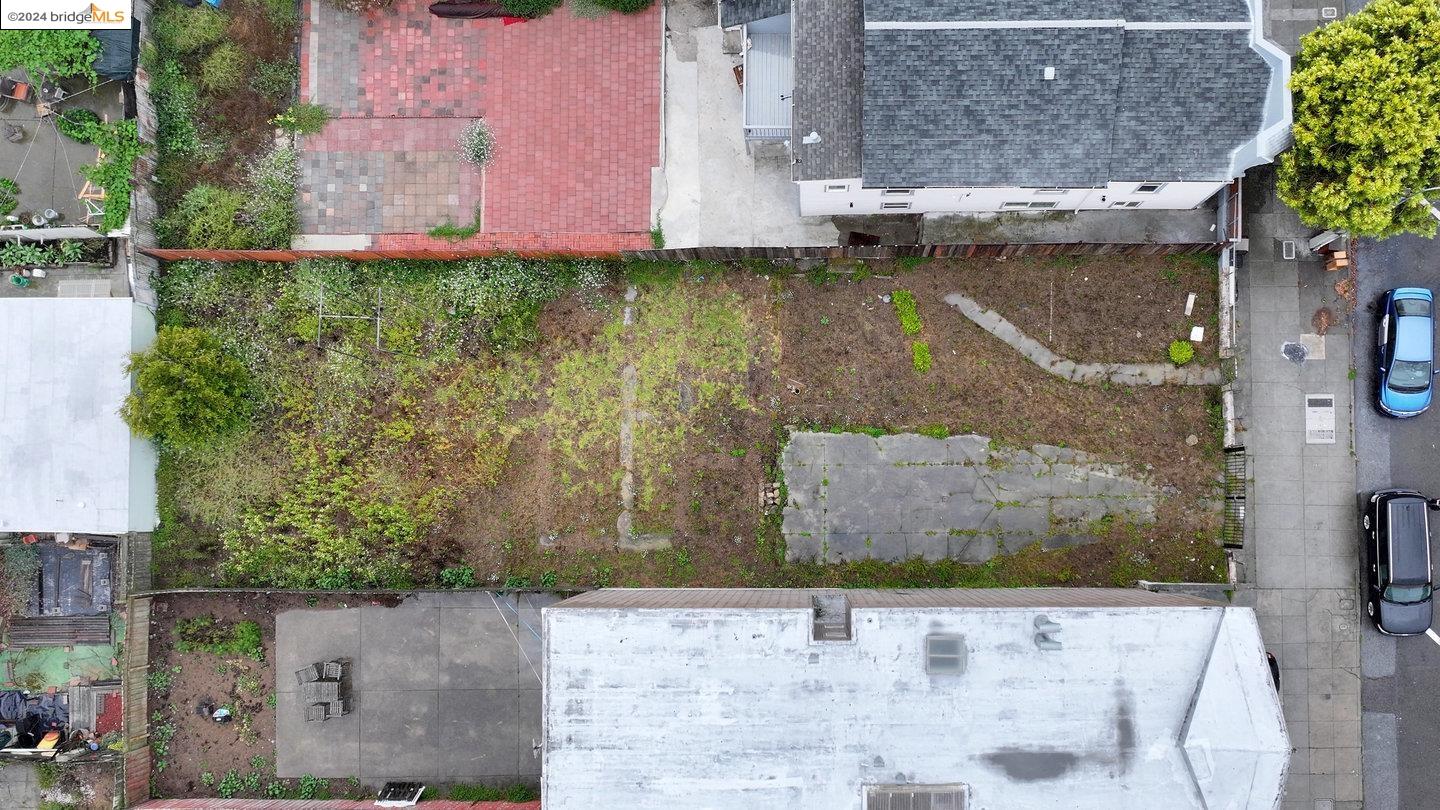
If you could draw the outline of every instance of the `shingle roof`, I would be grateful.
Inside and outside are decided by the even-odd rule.
[[[1248,32],[1233,30],[1128,30],[1125,35],[1125,55],[1115,110],[1115,128],[1110,155],[1109,180],[1209,180],[1230,178],[1229,154],[1236,146],[1254,136],[1263,123],[1263,103],[1270,80],[1269,67],[1260,55],[1248,47]]]
[[[800,181],[860,177],[860,153],[862,102],[862,57],[864,34],[861,0],[795,0],[793,57],[795,66],[791,147],[795,156],[794,178]],[[801,139],[813,131],[822,136],[818,144],[804,144]]]
[[[790,0],[720,0],[720,25],[727,28],[787,13],[790,11]]]
[[[1123,30],[1113,28],[1017,29],[870,30],[865,36],[863,176],[866,186],[912,187],[931,186],[1094,186],[1106,183],[1117,90],[1121,74]],[[1054,65],[1058,79],[1043,81],[1043,68]]]
[[[1005,186],[1034,187],[1099,187],[1110,181],[1211,181],[1231,178],[1231,153],[1261,130],[1272,76],[1268,63],[1249,46],[1250,29],[1096,27],[871,28],[864,31],[862,174],[866,187]],[[1140,6],[1135,0],[1099,0],[1086,6],[1097,16]],[[914,5],[913,14],[935,9],[916,0],[868,0],[867,11]],[[1164,0],[1148,6],[1152,17],[1167,10],[1177,14],[1200,4]],[[1043,19],[1060,0],[1023,0],[1026,12]],[[940,6],[945,18],[980,5],[970,0],[950,0]],[[1054,79],[1044,79],[1046,67],[1054,68]]]
[[[1135,22],[1214,21],[1245,21],[1249,19],[1248,7],[1244,0],[1082,0],[1013,0],[1004,3],[991,0],[867,0],[864,11],[867,22],[888,21],[926,22],[959,21],[1109,20],[1123,19]]]

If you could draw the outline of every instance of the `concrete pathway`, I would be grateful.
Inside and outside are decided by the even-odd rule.
[[[1350,335],[1343,323],[1324,336],[1307,335],[1315,312],[1322,306],[1344,313],[1332,287],[1338,276],[1324,272],[1319,259],[1304,252],[1305,240],[1314,233],[1274,197],[1269,172],[1253,172],[1244,189],[1250,253],[1243,255],[1237,277],[1240,380],[1235,389],[1240,440],[1248,451],[1250,479],[1245,547],[1239,556],[1245,571],[1234,602],[1256,607],[1265,644],[1280,662],[1284,710],[1293,750],[1284,804],[1286,810],[1358,810],[1361,798],[1360,606],[1355,593],[1358,563],[1355,463],[1351,450],[1352,397]],[[1333,443],[1307,443],[1308,400],[1329,400],[1334,406]],[[1283,351],[1287,342],[1315,347],[1298,362]],[[1281,240],[1298,240],[1299,259],[1283,259]]]
[[[0,807],[21,810],[32,810],[40,805],[40,790],[34,765],[28,762],[10,761],[0,761]]]
[[[936,439],[910,433],[872,437],[863,433],[793,433],[782,452],[781,462],[788,491],[782,526],[789,561],[839,562],[867,558],[895,561],[917,556],[932,560],[948,557],[971,563],[984,562],[999,553],[1013,553],[1038,542],[1051,549],[1093,541],[1088,525],[1111,514],[1142,522],[1151,520],[1162,492],[1143,480],[1127,475],[1123,465],[1101,463],[1086,453],[1054,446],[1007,447],[975,434]]]
[[[1096,382],[1104,380],[1123,385],[1220,385],[1221,377],[1219,368],[1190,365],[1179,367],[1166,363],[1135,364],[1113,363],[1079,363],[1062,357],[1026,334],[999,314],[958,293],[946,295],[944,300],[980,327],[1006,343],[1047,372],[1073,382]]]

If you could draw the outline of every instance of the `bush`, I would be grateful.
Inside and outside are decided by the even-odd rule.
[[[106,191],[102,228],[107,231],[123,228],[128,218],[134,164],[143,152],[135,120],[122,120],[107,124],[95,125],[90,128],[91,142],[104,154],[104,161],[93,166],[84,166],[79,170],[93,183]]]
[[[251,243],[254,248],[289,249],[292,237],[300,230],[295,200],[299,179],[298,155],[294,147],[276,147],[253,161],[249,167],[246,182],[251,197],[247,207],[247,215],[252,227]]]
[[[1193,345],[1189,341],[1183,340],[1175,340],[1170,343],[1168,347],[1168,355],[1171,362],[1177,366],[1184,366],[1193,360],[1195,355],[1195,350]]]
[[[257,660],[263,660],[264,654],[262,631],[258,623],[246,620],[231,624],[222,622],[211,616],[201,616],[193,618],[177,620],[174,630],[176,649],[182,652],[207,652],[221,656],[243,655]]]
[[[641,12],[648,8],[653,4],[653,0],[591,0],[589,1],[600,7],[623,13],[630,14]]]
[[[86,30],[0,30],[0,73],[19,67],[25,68],[33,79],[84,76],[92,82],[98,80],[92,64],[100,53],[100,43]]]
[[[295,0],[245,0],[246,4],[259,9],[272,28],[279,32],[289,32],[300,23],[298,7]]]
[[[472,566],[449,567],[441,571],[439,576],[443,587],[460,589],[477,587],[479,584]]]
[[[907,336],[913,336],[919,334],[922,329],[922,323],[917,311],[916,304],[913,294],[907,290],[897,290],[892,293],[892,303],[899,318],[903,333]]]
[[[153,345],[145,351],[131,355],[127,370],[134,375],[134,390],[126,399],[120,414],[136,433],[174,447],[202,447],[244,426],[250,412],[250,383],[245,366],[224,351],[218,338],[201,329],[166,327],[161,329]]]
[[[914,341],[911,346],[912,350],[912,363],[915,370],[920,373],[928,373],[932,366],[932,357],[930,348],[925,341]]]
[[[535,19],[546,16],[561,4],[562,0],[500,0],[505,9],[513,16]]]
[[[251,81],[251,88],[260,94],[274,100],[283,101],[292,97],[298,84],[299,74],[299,64],[294,58],[284,60],[260,62],[257,66]]]
[[[163,244],[173,247],[226,249],[246,249],[252,247],[256,239],[254,229],[250,227],[246,211],[247,196],[241,192],[207,184],[200,184],[190,189],[170,211],[156,222],[157,232]]]
[[[92,143],[95,136],[94,130],[102,124],[101,117],[93,111],[85,108],[75,108],[66,110],[56,115],[53,119],[57,129],[61,134],[81,143]]]
[[[471,261],[457,267],[441,281],[441,293],[451,302],[457,317],[478,319],[484,324],[491,344],[498,349],[510,348],[535,340],[535,322],[541,306],[555,298],[573,277],[573,269],[541,261],[527,261],[509,257]]]
[[[222,93],[241,86],[248,72],[248,60],[245,52],[237,43],[225,42],[214,49],[200,64],[199,83],[206,90],[212,93]]]
[[[172,59],[163,59],[151,71],[151,93],[156,109],[158,121],[157,144],[162,155],[193,156],[200,152],[202,145],[197,124],[200,105],[199,91],[181,63]]]
[[[461,135],[459,144],[462,159],[477,166],[486,166],[493,158],[495,145],[493,135],[488,126],[483,120],[477,119],[467,126]]]
[[[165,4],[154,17],[152,24],[152,36],[162,50],[169,53],[188,54],[204,50],[224,39],[230,20],[227,14],[204,3],[194,8],[188,8],[176,1]]]
[[[339,9],[356,13],[363,13],[376,10],[386,9],[393,5],[394,0],[330,0],[331,4]]]
[[[296,102],[283,112],[273,118],[272,123],[283,130],[304,135],[312,135],[321,132],[330,119],[329,110],[323,105],[301,102]]]

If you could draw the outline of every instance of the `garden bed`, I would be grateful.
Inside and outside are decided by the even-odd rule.
[[[1191,284],[1213,313],[1213,284],[1200,266],[1171,290],[1165,260],[1096,258],[1057,266],[983,261],[845,267],[848,277],[820,268],[802,276],[757,263],[729,270],[717,265],[632,264],[622,271],[637,289],[634,302],[597,267],[504,265],[508,286],[486,287],[494,264],[380,263],[353,269],[333,262],[294,267],[181,265],[162,284],[162,322],[203,326],[249,367],[259,394],[244,428],[199,449],[162,454],[162,527],[156,538],[157,577],[171,584],[231,583],[285,586],[544,585],[1130,584],[1136,578],[1217,580],[1225,574],[1214,505],[1219,468],[1218,391],[1203,387],[1075,385],[1043,372],[943,303],[949,291],[973,296],[1079,360],[1161,357],[1182,320],[1173,313]],[[1032,550],[985,565],[870,563],[828,567],[784,564],[777,513],[760,508],[788,427],[944,434],[974,431],[1009,444],[1047,443],[1081,449],[1150,479],[1167,494],[1155,526],[1109,523],[1093,528],[1108,541],[1065,551]],[[537,277],[581,281],[579,289],[540,295],[533,327],[512,297]],[[1049,321],[1050,278],[1106,278],[1096,292],[1068,296],[1064,317]],[[897,289],[913,292],[919,332],[905,335],[892,300]],[[628,523],[633,537],[664,549],[621,552],[617,527]],[[1148,337],[1131,345],[1104,325],[1117,322]],[[373,317],[377,288],[385,310],[377,352]],[[316,322],[321,286],[327,312],[361,319]],[[621,432],[633,435],[628,469],[621,461]],[[622,506],[628,471],[634,492],[628,511]],[[1136,288],[1163,308],[1133,297]],[[916,341],[926,344],[923,373]]]
[[[152,795],[164,797],[204,796],[285,798],[366,797],[373,795],[354,784],[339,780],[279,779],[274,776],[275,737],[274,626],[276,614],[293,608],[341,606],[353,598],[342,594],[320,598],[297,594],[269,593],[261,594],[189,594],[156,597],[152,603],[149,677],[149,730],[152,747]],[[240,647],[222,652],[194,648],[183,650],[178,629],[195,620],[212,621],[224,640],[243,622],[253,622],[258,629],[259,657]],[[197,708],[206,705],[229,707],[235,720],[219,724]]]

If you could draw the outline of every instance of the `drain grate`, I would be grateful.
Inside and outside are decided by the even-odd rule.
[[[1232,548],[1243,548],[1246,505],[1247,461],[1245,447],[1230,447],[1225,450],[1225,484],[1224,521],[1222,527],[1222,545]]]
[[[1305,421],[1306,444],[1334,444],[1336,440],[1334,396],[1330,394],[1312,394],[1306,396]]]

